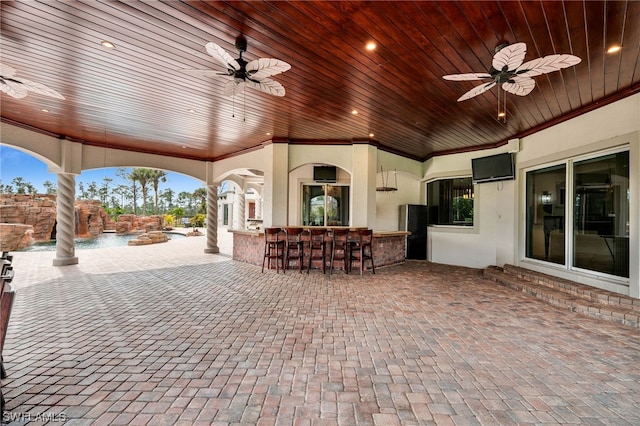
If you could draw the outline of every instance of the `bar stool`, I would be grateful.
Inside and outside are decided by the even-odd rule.
[[[360,269],[360,275],[362,275],[364,270],[364,264],[367,260],[371,262],[372,273],[375,274],[375,268],[373,258],[372,247],[373,231],[370,229],[361,229],[356,231],[356,235],[350,240],[350,248],[349,265],[352,266],[353,262],[358,262]]]
[[[264,254],[262,268],[263,273],[265,264],[268,258],[268,264],[267,268],[271,270],[271,264],[272,260],[275,260],[276,266],[276,271],[278,274],[279,268],[279,261],[282,266],[284,273],[285,259],[285,239],[282,238],[280,234],[282,230],[278,227],[270,227],[264,229],[264,235],[265,239],[264,248]]]
[[[323,274],[326,272],[326,243],[327,245],[326,236],[327,232],[325,228],[310,228],[309,251],[309,261],[308,266],[307,273],[309,273],[314,260],[320,260],[321,262]]]
[[[333,270],[335,261],[343,261],[343,270],[347,275],[349,272],[349,266],[348,261],[350,256],[349,253],[349,244],[348,239],[349,233],[349,229],[343,228],[332,229],[331,249],[330,270],[330,276]]]
[[[303,228],[299,227],[285,228],[286,238],[286,263],[285,269],[289,269],[291,260],[295,260],[298,266],[300,273],[302,272],[304,260],[304,242],[302,238],[303,232]]]

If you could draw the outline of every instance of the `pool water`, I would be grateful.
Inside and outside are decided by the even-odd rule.
[[[74,239],[75,243],[75,249],[78,250],[103,248],[123,246],[128,245],[128,241],[137,237],[139,234],[129,235],[117,235],[114,233],[105,233],[100,236],[93,238],[78,238]],[[44,242],[39,242],[19,251],[29,252],[56,251],[56,241],[54,240]],[[186,236],[178,233],[167,233],[170,239],[183,238]]]

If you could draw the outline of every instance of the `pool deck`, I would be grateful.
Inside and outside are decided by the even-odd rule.
[[[230,233],[219,230],[220,255],[205,254],[206,237],[179,238],[162,244],[77,251],[79,264],[52,268],[53,252],[14,253],[17,295],[4,354],[9,378],[2,380],[10,424],[41,424],[63,419],[69,425],[385,425],[605,424],[640,425],[640,330],[578,315],[485,279],[479,270],[416,261],[379,269],[375,275],[336,274],[260,271],[260,267],[231,260]]]

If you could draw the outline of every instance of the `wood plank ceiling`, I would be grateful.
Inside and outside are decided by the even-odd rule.
[[[1,116],[4,121],[89,144],[193,159],[218,160],[273,141],[323,144],[371,142],[382,149],[421,161],[438,154],[496,146],[640,91],[640,1],[383,1],[247,2],[153,1],[48,1],[0,1],[0,63],[16,68],[17,76],[45,84],[63,94],[65,101],[33,93],[20,100],[1,94]],[[570,53],[583,59],[577,66],[535,77],[536,87],[528,96],[507,95],[507,123],[497,120],[498,87],[464,102],[455,101],[480,81],[446,82],[442,75],[488,71],[497,44],[525,42],[528,50],[524,61],[551,54]],[[241,34],[249,43],[244,58],[275,57],[291,64],[291,70],[272,77],[286,88],[286,97],[276,97],[248,88],[243,96],[223,96],[224,79],[190,75],[184,69],[224,70],[205,50],[204,45],[212,40],[237,58],[234,41]],[[619,53],[607,54],[607,48],[615,44],[623,46]],[[115,43],[114,51],[101,46],[103,39]],[[371,40],[378,45],[371,53],[364,47]]]

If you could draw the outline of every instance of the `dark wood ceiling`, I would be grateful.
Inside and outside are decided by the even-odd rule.
[[[294,143],[354,143],[368,140],[382,149],[421,161],[434,155],[498,145],[640,91],[640,1],[330,1],[299,2],[95,1],[1,1],[0,62],[17,69],[17,76],[45,84],[63,94],[65,101],[33,93],[20,100],[1,94],[1,119],[88,144],[195,159],[218,160],[274,140],[288,140]],[[535,77],[536,87],[527,97],[507,95],[508,123],[496,120],[498,87],[460,104],[456,100],[480,81],[444,81],[442,75],[488,71],[497,44],[523,42],[529,47],[524,61],[551,54],[570,53],[583,59],[577,66]],[[273,77],[287,89],[283,98],[248,89],[244,96],[226,97],[221,93],[226,80],[188,74],[183,69],[223,69],[203,48],[211,40],[237,58],[234,41],[240,34],[248,41],[247,60],[270,56],[291,63],[291,70]],[[623,45],[619,53],[610,55],[605,51],[611,44]],[[115,43],[115,51],[100,46],[103,39]],[[372,40],[379,46],[371,53],[363,47]]]

